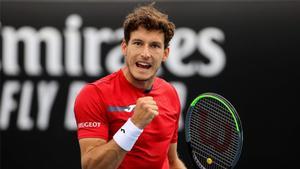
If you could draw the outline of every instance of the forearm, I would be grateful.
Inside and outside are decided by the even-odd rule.
[[[187,169],[182,161],[178,158],[179,159],[173,160],[175,161],[170,161],[169,165],[170,167],[170,169]]]
[[[106,169],[114,169],[118,167],[124,158],[127,152],[118,146],[114,140],[113,139],[108,142],[108,143],[100,145],[96,145],[87,150],[87,151],[82,158],[82,168],[85,169],[105,168]]]

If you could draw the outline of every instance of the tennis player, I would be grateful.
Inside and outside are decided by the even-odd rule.
[[[169,53],[169,42],[174,35],[175,25],[168,20],[168,16],[162,13],[152,5],[141,6],[135,9],[132,13],[128,14],[124,22],[124,38],[121,45],[122,52],[125,58],[125,65],[120,70],[105,77],[97,81],[86,85],[80,92],[76,99],[74,110],[78,128],[78,136],[81,152],[81,161],[83,169],[168,169],[182,169],[186,168],[183,163],[179,158],[177,154],[178,122],[180,111],[180,104],[178,96],[173,86],[162,79],[157,77],[156,74],[162,63],[167,60]]]

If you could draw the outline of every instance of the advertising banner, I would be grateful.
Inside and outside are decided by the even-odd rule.
[[[299,89],[300,37],[300,1],[182,1],[158,1],[155,6],[169,15],[169,19],[177,25],[175,35],[171,42],[169,57],[157,74],[174,85],[180,96],[182,108],[179,126],[178,153],[188,168],[193,168],[184,138],[184,121],[187,109],[191,101],[200,94],[206,92],[214,92],[222,95],[234,104],[240,116],[244,130],[244,145],[241,157],[236,168],[244,169],[291,168],[297,156],[288,156],[286,164],[282,159],[287,158],[286,154],[292,153],[294,145],[299,144],[299,139],[294,138],[298,130],[296,93]],[[80,169],[80,152],[73,109],[75,97],[83,86],[120,69],[124,62],[120,46],[123,35],[122,23],[126,15],[140,3],[133,1],[26,1],[2,1],[0,6],[1,10],[0,31],[0,64],[1,78],[0,95],[1,169]]]

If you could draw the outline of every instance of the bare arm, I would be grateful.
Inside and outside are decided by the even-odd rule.
[[[105,168],[110,169],[114,169],[118,167],[122,161],[126,154],[126,151],[119,147],[113,139],[108,142],[102,139],[94,138],[85,138],[79,140],[80,147],[81,151],[81,160],[82,168],[85,169]]]
[[[185,165],[184,164],[179,158],[177,152],[177,143],[172,143],[169,148],[168,155],[170,169],[186,169]]]
[[[80,147],[81,151],[81,163],[83,169],[94,169],[98,168],[113,169],[117,168],[121,163],[126,155],[127,151],[123,150],[116,142],[114,139],[113,139],[108,142],[106,140],[97,138],[84,138],[79,140]],[[158,114],[158,108],[155,102],[152,97],[146,97],[142,98],[139,98],[137,101],[133,116],[132,115],[131,120],[138,128],[142,129],[152,121],[154,117]]]

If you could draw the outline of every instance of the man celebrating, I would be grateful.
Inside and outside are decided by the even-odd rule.
[[[121,45],[122,51],[125,58],[125,64],[122,69],[95,82],[86,85],[80,92],[76,99],[74,110],[78,128],[78,135],[81,152],[82,169],[113,169],[117,168],[122,169],[184,169],[186,168],[177,155],[178,121],[180,114],[180,102],[176,91],[173,86],[162,79],[157,77],[156,74],[162,63],[168,58],[169,52],[169,42],[174,35],[175,25],[168,20],[168,16],[160,12],[152,5],[142,6],[137,8],[127,16],[124,22],[124,38]]]

